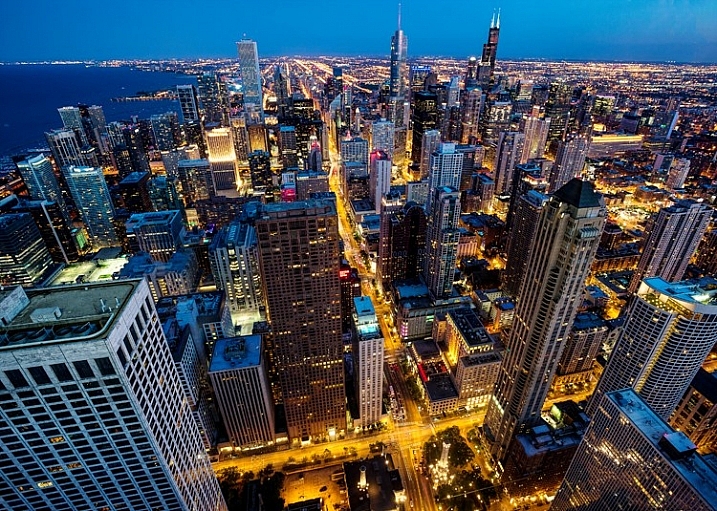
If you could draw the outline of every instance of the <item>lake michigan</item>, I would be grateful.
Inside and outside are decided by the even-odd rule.
[[[134,70],[129,67],[106,67],[54,64],[34,64],[30,65],[0,65],[0,156],[8,156],[28,148],[47,146],[43,132],[63,126],[57,108],[64,106],[75,106],[79,103],[102,106],[107,122],[123,120],[129,120],[134,114],[141,118],[148,118],[154,114],[170,111],[179,112],[179,104],[175,101],[111,102],[111,98],[137,95],[140,91],[148,92],[173,88],[178,84],[196,83],[196,77],[164,72],[150,72]]]

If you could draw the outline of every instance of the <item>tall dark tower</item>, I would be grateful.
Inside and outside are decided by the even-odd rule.
[[[401,28],[401,5],[399,2],[398,21],[397,29],[392,37],[391,42],[390,79],[390,97],[405,97],[406,78],[407,47],[407,39]]]
[[[498,11],[497,18],[494,12],[489,31],[488,40],[483,46],[483,50],[478,70],[478,79],[479,83],[483,89],[490,88],[494,83],[494,74],[500,27],[500,11]]]

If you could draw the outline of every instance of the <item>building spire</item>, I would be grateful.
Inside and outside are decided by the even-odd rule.
[[[499,7],[498,12],[496,26],[497,29],[501,28],[500,27],[500,16],[501,10]]]
[[[494,9],[492,17],[491,22],[490,28],[492,29],[495,28],[495,16],[496,14],[495,9]]]
[[[398,26],[397,31],[401,31],[401,2],[399,2],[398,5]]]

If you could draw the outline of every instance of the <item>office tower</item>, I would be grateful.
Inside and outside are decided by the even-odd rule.
[[[564,141],[559,142],[554,165],[550,175],[549,191],[552,192],[560,188],[566,183],[572,179],[581,176],[585,163],[585,159],[589,149],[590,143],[590,137],[580,134],[572,134]]]
[[[184,136],[184,141],[191,146],[197,147],[199,151],[199,154],[187,155],[191,159],[206,158],[207,152],[203,126],[200,121],[190,121],[192,122],[187,122],[182,125],[182,129]]]
[[[370,199],[377,213],[380,213],[380,209],[382,197],[390,191],[391,183],[391,161],[389,155],[383,151],[379,150],[373,150],[370,156],[370,168],[369,177]]]
[[[216,191],[223,190],[237,189],[237,162],[232,135],[232,131],[228,128],[216,128],[206,132],[206,138],[208,155],[214,187]]]
[[[155,261],[167,262],[181,246],[181,239],[184,233],[184,227],[181,212],[177,210],[133,214],[125,224],[126,234],[130,250],[135,253],[140,251],[149,253]]]
[[[39,230],[45,245],[51,256],[53,261],[67,264],[79,260],[78,248],[72,236],[70,224],[66,217],[66,210],[55,202],[22,198],[16,198],[16,204],[12,204],[10,211],[14,213],[27,213],[32,216]]]
[[[717,453],[717,428],[713,427],[717,416],[717,373],[700,368],[682,397],[669,420],[670,425],[675,429],[684,432],[697,447],[699,452],[703,454]]]
[[[525,134],[518,132],[501,132],[498,139],[496,162],[494,171],[495,189],[495,193],[499,195],[510,195],[512,191],[513,175],[515,171],[515,166],[523,162],[521,161],[525,140]]]
[[[185,207],[190,207],[200,200],[205,200],[215,195],[212,179],[210,163],[205,159],[199,159],[197,160],[184,160],[179,162],[178,167],[178,176],[181,186],[181,194]]]
[[[602,397],[583,439],[573,459],[563,482],[550,507],[551,511],[595,511],[611,509],[658,509],[668,511],[714,511],[717,500],[717,488],[714,470],[695,452],[696,448],[682,432],[676,432],[632,390],[627,389],[609,393]]]
[[[683,187],[690,170],[690,160],[686,158],[678,158],[673,160],[669,170],[665,186],[672,190],[679,189]]]
[[[354,303],[354,298],[361,296],[361,278],[357,269],[342,261],[339,271],[340,288],[341,298],[341,320],[342,332],[345,334],[351,334],[353,325]]]
[[[181,200],[179,190],[179,180],[177,177],[163,176],[155,176],[147,182],[147,191],[151,205],[151,211],[164,211],[174,209],[184,211],[184,206]]]
[[[412,119],[413,130],[412,149],[412,161],[416,163],[420,162],[422,151],[422,146],[423,136],[426,132],[437,129],[438,114],[437,103],[437,96],[435,92],[427,91],[419,91],[414,96],[414,105]]]
[[[248,153],[250,152],[249,141],[249,133],[247,128],[245,119],[242,117],[231,117],[229,120],[229,126],[232,132],[235,148],[235,152],[238,160],[242,162],[246,162]]]
[[[417,279],[423,270],[425,249],[426,249],[426,215],[423,206],[413,202],[408,202],[404,205],[399,203],[396,210],[391,211],[385,206],[382,212],[380,244],[379,249],[380,268],[379,272],[384,291],[389,289],[392,282],[396,281]],[[385,197],[384,204],[389,200]]]
[[[255,190],[266,188],[272,186],[271,157],[270,153],[263,151],[253,151],[248,156],[252,187]]]
[[[321,172],[323,169],[323,160],[322,151],[320,146],[317,140],[313,140],[311,143],[309,155],[308,159],[306,163],[306,169],[310,171],[317,172]]]
[[[125,280],[106,283],[55,287],[18,294],[17,290],[2,292],[2,310],[12,310],[5,318],[5,342],[0,357],[3,400],[14,403],[12,415],[4,417],[5,455],[0,477],[4,480],[3,503],[12,510],[113,508],[126,509],[227,510],[189,407],[185,404],[181,383],[146,283],[142,280]]]
[[[419,179],[424,179],[429,176],[431,155],[438,149],[441,143],[441,134],[439,130],[429,130],[423,134],[421,145],[421,150],[419,162]]]
[[[538,159],[543,158],[546,146],[550,123],[550,118],[541,119],[535,110],[532,114],[524,118],[521,123],[521,130],[525,136],[525,142],[523,148],[523,153],[521,159],[521,164],[533,159]]]
[[[582,303],[584,284],[598,246],[606,215],[603,197],[595,192],[591,183],[574,179],[557,191],[543,207],[529,253],[525,276],[519,288],[516,311],[498,381],[488,408],[484,427],[492,456],[503,463],[515,435],[525,432],[540,421],[541,410],[554,376],[557,364],[578,308]]]
[[[247,449],[260,447],[273,444],[275,439],[274,430],[274,405],[272,401],[270,387],[266,371],[261,335],[249,335],[218,340],[215,346],[208,374],[230,442],[236,448]]]
[[[704,271],[709,274],[717,274],[717,218],[713,217],[697,249],[695,264]]]
[[[213,277],[217,288],[225,291],[229,308],[233,311],[247,310],[252,311],[258,311],[263,308],[262,286],[258,263],[258,253],[256,231],[252,225],[240,222],[233,222],[223,227],[213,238],[209,250],[210,263]]]
[[[479,121],[484,108],[485,100],[485,96],[480,88],[467,88],[461,96],[461,104],[460,108],[461,122],[461,143],[472,143],[479,138]]]
[[[171,151],[175,149],[181,141],[180,127],[178,117],[176,112],[165,112],[167,113],[152,115],[150,118],[150,124],[154,141],[154,146],[155,150],[164,151]]]
[[[260,70],[258,56],[257,45],[255,41],[248,39],[243,39],[237,43],[237,47],[239,58],[239,65],[242,81],[242,88],[244,100],[244,106],[247,111],[255,110],[258,118],[252,119],[263,123],[263,115],[262,76]]]
[[[39,283],[53,262],[39,230],[31,215],[26,213],[0,214],[0,284],[5,285],[16,285],[31,286]]]
[[[667,420],[717,340],[717,280],[710,277],[695,281],[669,282],[660,277],[650,277],[643,280],[629,306],[622,331],[587,409],[589,415],[594,414],[605,393],[629,387],[635,389],[656,414]]]
[[[357,137],[349,140],[342,140],[340,144],[340,150],[341,158],[344,163],[353,162],[361,163],[368,166],[369,160],[369,150],[368,152],[369,145],[367,140]]]
[[[346,429],[340,304],[338,220],[335,201],[326,198],[299,202],[266,204],[262,216],[256,222],[263,289],[267,307],[267,316],[272,328],[272,347],[274,368],[280,368],[279,379],[286,415],[289,437],[294,441],[307,441],[313,438],[334,438]]]
[[[67,165],[92,165],[97,163],[96,159],[92,153],[83,153],[82,148],[82,144],[74,130],[69,128],[63,128],[44,133],[56,165],[60,168]]]
[[[450,297],[453,292],[453,283],[456,266],[458,243],[460,236],[457,228],[460,215],[460,193],[452,186],[439,186],[430,190],[433,200],[431,206],[427,211],[426,244],[424,267],[424,279],[433,298],[437,300]]]
[[[484,105],[484,110],[479,120],[479,124],[478,128],[481,136],[481,143],[485,146],[489,147],[498,143],[499,136],[501,132],[511,130],[513,103],[508,99],[502,101],[500,97],[495,99],[491,97]]]
[[[229,102],[227,89],[226,85],[214,71],[208,71],[203,73],[197,77],[198,87],[198,95],[202,108],[204,116],[205,123],[218,123],[226,125],[228,118]]]
[[[596,314],[590,313],[579,313],[574,322],[558,364],[554,386],[572,383],[579,383],[586,382],[592,379],[593,366],[598,353],[607,338],[609,331],[608,324]]]
[[[328,173],[320,171],[318,172],[310,171],[297,172],[295,178],[296,200],[307,200],[311,198],[313,193],[329,193],[329,177]]]
[[[199,110],[199,103],[195,86],[191,84],[187,84],[183,85],[177,85],[177,95],[180,105],[181,113],[182,111],[183,124],[201,121]]]
[[[528,256],[534,240],[542,210],[548,200],[548,196],[533,190],[517,198],[513,223],[509,231],[508,242],[506,250],[507,257],[506,266],[501,276],[503,291],[512,296],[517,296],[521,285],[527,273]]]
[[[147,279],[153,299],[157,302],[161,297],[183,295],[194,292],[198,283],[199,273],[198,262],[193,252],[188,251],[175,252],[167,262],[157,262],[146,252],[138,252],[131,256],[126,263],[119,271],[119,279],[130,279],[143,278]]]
[[[65,166],[63,171],[70,193],[80,213],[83,222],[94,245],[99,247],[106,246],[114,246],[119,244],[113,223],[114,219],[114,209],[106,182],[101,168],[76,166]]]
[[[88,137],[83,121],[82,114],[79,107],[72,107],[68,106],[58,108],[58,112],[62,120],[64,128],[73,130],[76,134],[81,145],[85,146],[90,144],[90,140]]]
[[[149,193],[149,188],[150,174],[147,172],[134,172],[127,175],[117,186],[113,191],[117,197],[116,206],[124,209],[130,213],[143,213],[152,211],[153,208]]]
[[[478,68],[478,83],[484,90],[488,90],[493,86],[495,81],[494,76],[496,58],[500,27],[500,13],[499,11],[496,21],[495,12],[491,22],[487,41],[483,46],[482,56]]]
[[[407,38],[401,28],[401,7],[399,3],[398,22],[397,29],[391,39],[390,72],[390,97],[394,97],[406,98],[407,68]]]
[[[428,65],[419,65],[415,64],[410,66],[409,71],[409,93],[410,97],[408,99],[412,100],[414,94],[419,91],[425,89],[425,83],[426,79],[431,73],[431,67]]]
[[[14,159],[15,164],[26,186],[29,196],[34,199],[42,199],[47,201],[56,202],[64,206],[64,201],[62,197],[62,193],[56,177],[51,163],[48,158],[41,154],[33,156],[25,156]]]
[[[144,125],[136,124],[125,126],[122,130],[122,134],[124,138],[124,144],[128,152],[132,170],[135,171],[150,171],[149,163],[146,150],[148,143],[148,133],[144,133]],[[124,177],[126,173],[120,172],[120,176]]]
[[[293,126],[280,126],[279,130],[278,143],[281,156],[281,160],[283,169],[288,169],[299,168],[299,163],[298,158],[297,147],[296,128]]]
[[[355,424],[365,428],[380,421],[382,414],[383,381],[384,345],[384,340],[371,298],[367,296],[361,296],[353,299],[354,305],[353,321],[354,325],[353,360],[354,383],[359,411],[359,416],[355,419]]]
[[[456,150],[456,145],[452,143],[442,143],[436,151],[431,154],[429,167],[428,184],[428,199],[426,205],[426,212],[429,217],[432,211],[432,205],[435,198],[434,190],[440,187],[448,186],[457,190],[459,189],[463,165],[463,153]]]
[[[291,83],[290,74],[287,63],[282,63],[275,66],[273,78],[274,80],[273,92],[277,99],[277,116],[280,121],[282,121],[290,115],[291,101]],[[330,98],[335,98],[335,95]]]
[[[660,209],[651,229],[636,269],[630,282],[629,291],[633,293],[637,290],[642,280],[648,277],[658,276],[668,281],[680,280],[684,275],[688,265],[710,221],[712,210],[705,204],[687,199],[677,201],[674,205]]]
[[[394,147],[394,132],[395,128],[394,123],[385,119],[381,119],[371,124],[371,150],[381,150],[388,154],[389,158],[392,158]]]
[[[567,128],[570,117],[570,110],[573,87],[564,81],[553,81],[549,87],[548,98],[545,104],[545,117],[551,119],[548,131],[548,143],[556,142],[565,138],[567,134]]]

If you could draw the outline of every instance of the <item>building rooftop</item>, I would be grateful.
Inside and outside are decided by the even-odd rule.
[[[596,314],[592,313],[580,313],[576,315],[576,317],[573,326],[573,330],[585,330],[595,328],[599,328],[603,327],[607,328],[606,322],[601,317]]]
[[[502,359],[501,355],[499,351],[490,351],[483,353],[478,353],[461,357],[460,362],[466,367],[470,367],[487,364],[500,363]]]
[[[431,376],[427,381],[423,382],[429,399],[432,402],[442,401],[444,400],[458,398],[459,394],[452,379],[448,373],[438,373]]]
[[[19,346],[55,343],[100,336],[114,322],[120,309],[142,281],[138,280],[125,280],[103,283],[69,285],[38,289],[26,289],[29,302],[15,317],[8,321],[0,335],[0,349],[12,349]]]
[[[122,186],[132,185],[141,182],[144,178],[149,176],[149,172],[143,171],[139,172],[132,172],[127,175],[119,184]]]
[[[263,218],[279,218],[323,214],[336,215],[336,205],[335,201],[328,199],[308,199],[310,200],[291,202],[277,202],[265,204],[262,209]]]
[[[389,463],[385,456],[376,455],[372,458],[344,463],[343,466],[350,507],[351,511],[392,511],[398,508],[396,493],[402,493],[402,487],[398,470],[390,470]],[[359,487],[362,467],[365,472],[367,486],[365,490]],[[398,492],[393,488],[401,488]]]
[[[583,181],[577,178],[573,178],[554,193],[554,196],[561,201],[579,208],[587,208],[600,207],[602,204],[601,195],[594,190],[593,184],[587,181]]]
[[[668,299],[672,299],[684,308],[697,313],[708,314],[717,314],[717,279],[713,277],[705,277],[698,279],[675,282],[668,282],[660,277],[651,277],[643,280],[638,291],[638,295],[646,299],[650,289],[659,294],[659,307],[668,309],[671,305]]]
[[[717,404],[717,373],[709,372],[702,368],[701,367],[693,379],[690,386],[692,387],[710,401]]]
[[[128,221],[126,223],[127,230],[134,229],[140,226],[151,225],[165,225],[171,222],[176,216],[180,214],[178,210],[169,210],[165,211],[162,211],[132,214]]]
[[[686,481],[699,493],[706,502],[711,503],[717,502],[717,478],[715,473],[707,463],[698,455],[694,453],[694,444],[681,432],[675,432],[668,424],[646,405],[642,399],[631,389],[626,389],[605,394],[605,399],[609,399],[634,425],[642,434],[665,458],[681,476]]]
[[[209,372],[216,372],[242,369],[259,366],[261,362],[262,338],[259,334],[221,339],[215,342],[214,350],[209,369]]]
[[[448,311],[448,315],[468,346],[472,347],[488,343],[493,343],[494,339],[489,335],[475,311],[468,307],[462,307]]]

